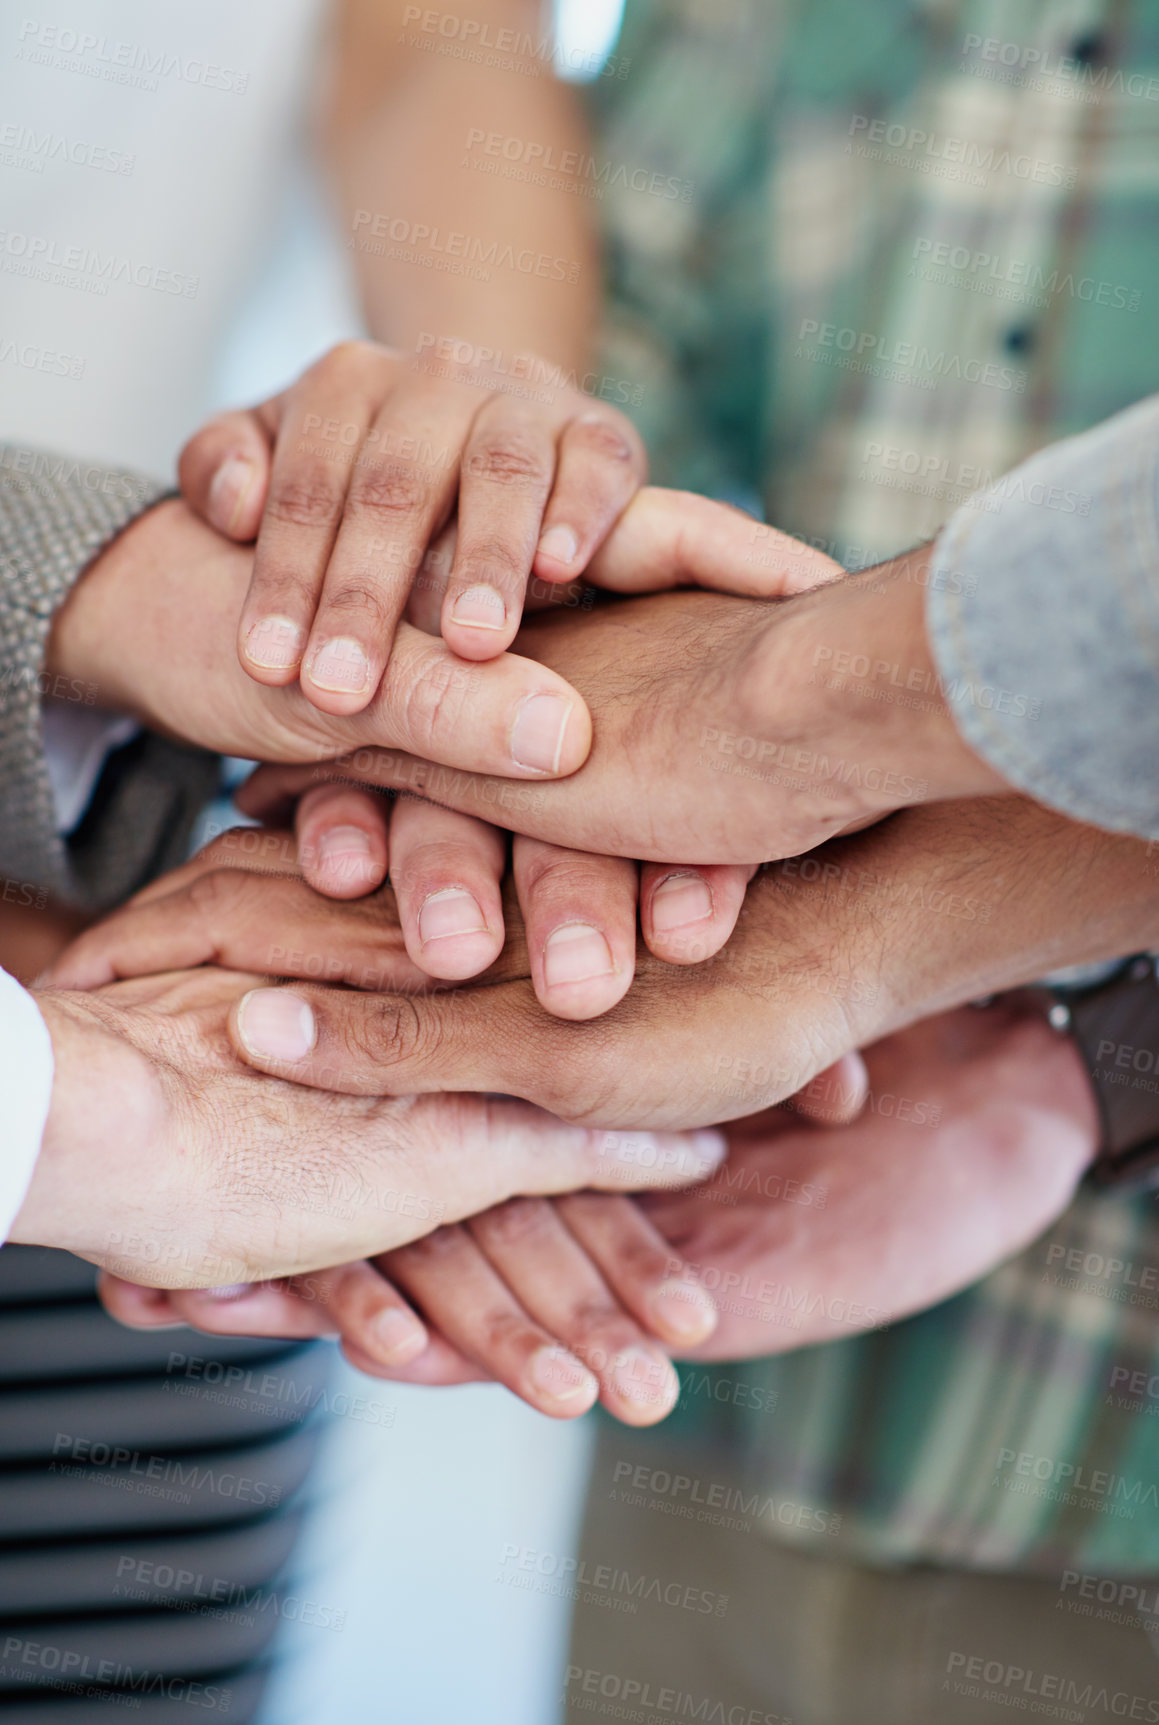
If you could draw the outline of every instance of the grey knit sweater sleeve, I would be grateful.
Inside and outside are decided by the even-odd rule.
[[[86,909],[106,909],[182,858],[196,812],[212,793],[219,773],[216,758],[146,734],[116,753],[107,767],[85,819],[68,841],[58,837],[42,732],[41,705],[44,696],[93,703],[97,691],[78,683],[52,689],[44,664],[52,618],[92,559],[126,526],[166,494],[164,488],[130,472],[9,445],[0,445],[0,878],[34,884]]]
[[[1108,829],[1159,838],[1159,400],[1156,395],[1078,437],[1048,447],[970,500],[952,517],[935,548],[928,579],[927,620],[934,657],[950,709],[966,742],[1008,782],[1069,816]]]

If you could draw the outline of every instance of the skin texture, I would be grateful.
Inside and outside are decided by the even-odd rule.
[[[933,696],[917,710],[866,699],[849,679],[828,679],[822,668],[849,651],[910,666],[936,686],[924,628],[923,553],[836,580],[804,566],[804,547],[782,555],[781,597],[751,598],[699,591],[662,592],[569,615],[558,612],[531,620],[517,638],[520,651],[557,671],[582,692],[595,722],[594,746],[582,769],[555,785],[538,787],[502,815],[516,831],[553,843],[660,861],[749,865],[795,855],[895,809],[938,800],[1005,793],[1009,789],[963,744],[941,699]],[[477,812],[503,795],[499,782],[474,773],[450,774],[403,752],[362,752],[341,769],[360,782],[419,795],[466,812]],[[680,556],[648,493],[643,493],[592,568],[593,579],[621,566],[620,533],[637,547],[650,531],[662,544],[644,550],[643,565],[664,580],[663,555]],[[750,538],[755,524],[711,503],[718,532],[713,556],[711,527],[705,533],[703,585],[741,586],[739,539]],[[310,777],[279,774],[259,779],[248,805],[254,813],[289,782],[300,789]],[[690,510],[677,498],[670,504],[676,523]],[[764,591],[776,595],[779,583],[766,577]]]
[[[136,715],[149,728],[211,750],[267,761],[319,762],[365,743],[423,739],[438,757],[459,765],[484,761],[514,779],[539,780],[548,770],[572,771],[587,754],[590,738],[589,716],[574,691],[545,669],[507,654],[483,665],[467,665],[436,639],[408,624],[400,626],[390,667],[373,702],[355,719],[321,714],[297,688],[266,689],[249,678],[236,660],[235,629],[253,563],[253,554],[222,539],[179,501],[167,501],[146,512],[93,563],[55,619],[47,656],[49,673],[84,677],[96,687],[98,704]],[[554,752],[550,768],[521,764],[516,751],[527,753],[527,704],[546,697],[557,703],[532,715],[549,731]]]
[[[615,1008],[591,1024],[567,1023],[540,1011],[517,938],[514,906],[508,911],[509,946],[480,984],[422,998],[337,992],[296,982],[290,991],[313,1015],[300,1049],[262,1053],[246,1001],[231,1015],[230,1032],[239,1055],[264,1071],[341,1090],[376,1092],[386,1073],[395,1088],[426,1094],[449,1089],[520,1095],[560,1116],[590,1124],[689,1127],[743,1117],[795,1094],[836,1058],[942,1009],[1026,983],[1064,965],[1112,958],[1158,940],[1159,920],[1146,844],[1074,824],[1019,797],[913,809],[816,853],[764,869],[751,884],[735,934],[720,955],[682,971],[638,954],[635,986]]]
[[[641,438],[623,414],[569,386],[560,367],[528,360],[542,387],[513,397],[473,343],[431,341],[431,351],[409,356],[368,342],[344,342],[313,365],[291,388],[250,412],[233,412],[208,424],[187,443],[178,466],[183,493],[205,520],[233,539],[257,542],[254,568],[238,631],[239,663],[258,683],[284,687],[298,680],[307,699],[321,711],[340,715],[362,712],[375,693],[428,547],[455,513],[458,529],[439,628],[449,646],[465,660],[490,660],[510,646],[518,628],[531,572],[552,583],[580,576],[647,473]]]
[[[185,1320],[213,1334],[339,1335],[352,1362],[376,1376],[432,1385],[496,1378],[538,1406],[509,1365],[511,1335],[562,1334],[581,1362],[599,1359],[604,1311],[585,1328],[593,1282],[621,1289],[627,1306],[645,1310],[676,1355],[703,1360],[752,1358],[832,1339],[921,1310],[972,1283],[1029,1242],[1064,1209],[1098,1142],[1097,1110],[1074,1046],[1026,1003],[1010,998],[986,1010],[958,1009],[888,1038],[866,1052],[871,1086],[868,1109],[853,1124],[807,1126],[782,1109],[737,1121],[729,1130],[729,1159],[710,1182],[684,1193],[628,1199],[586,1193],[544,1204],[521,1199],[407,1248],[321,1276],[251,1289],[225,1301],[200,1293],[164,1297],[106,1276],[102,1294],[115,1316],[142,1326]],[[402,1307],[425,1321],[425,1344],[404,1362],[384,1360],[377,1325]],[[651,1423],[669,1409],[660,1379],[636,1358],[637,1396],[624,1413],[612,1394],[604,1403],[634,1424]],[[692,1328],[712,1295],[720,1295],[720,1317],[705,1336],[676,1338],[657,1318],[657,1299]]]
[[[458,1097],[427,1101],[394,1095],[368,1101],[313,1094],[297,1086],[257,1081],[233,1056],[224,1031],[230,1007],[256,978],[208,967],[118,984],[86,994],[41,988],[36,995],[53,1040],[57,1074],[44,1142],[30,1189],[10,1237],[17,1242],[61,1247],[161,1286],[202,1286],[307,1271],[347,1257],[355,1241],[362,1255],[421,1236],[441,1221],[463,1217],[517,1192],[545,1192],[606,1185],[613,1189],[698,1177],[720,1154],[719,1140],[577,1132],[517,1103]]]

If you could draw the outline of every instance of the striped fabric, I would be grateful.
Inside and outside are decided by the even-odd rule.
[[[618,57],[631,59],[630,79],[604,79],[590,92],[603,157],[692,184],[688,199],[642,195],[612,176],[603,206],[611,285],[604,371],[644,388],[637,414],[659,480],[746,502],[854,568],[929,536],[977,487],[1047,442],[1095,423],[1159,387],[1159,6],[1131,0],[630,0]],[[962,1296],[889,1330],[719,1372],[753,1393],[691,1396],[668,1430],[739,1453],[769,1497],[817,1508],[825,1535],[770,1524],[777,1537],[857,1561],[922,1561],[1057,1573],[1062,1566],[1131,1573],[1159,1565],[1159,1226],[1153,1200],[1084,1193],[1049,1235]]]

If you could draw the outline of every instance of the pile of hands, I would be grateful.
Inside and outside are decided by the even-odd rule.
[[[216,1334],[339,1335],[351,1362],[372,1375],[437,1386],[493,1378],[554,1418],[602,1405],[633,1425],[662,1419],[678,1396],[671,1359],[743,1359],[872,1328],[947,1297],[1029,1242],[1064,1208],[1096,1147],[1096,1111],[1075,1053],[1025,995],[961,1005],[1067,963],[1129,950],[1141,898],[1137,844],[1079,828],[1013,794],[962,743],[947,712],[866,699],[840,670],[855,659],[932,674],[922,615],[927,550],[852,577],[819,552],[721,504],[648,487],[637,434],[614,409],[562,389],[548,406],[513,399],[473,372],[433,379],[387,350],[358,342],[337,348],[281,397],[203,428],[181,456],[182,494],[142,516],[86,573],[53,629],[49,670],[96,685],[101,703],[187,743],[264,762],[237,800],[260,825],[233,829],[73,942],[37,988],[57,1053],[58,1080],[38,1174],[14,1238],[60,1242],[101,1264],[105,1304],[130,1325],[189,1323]],[[77,1172],[105,1148],[109,1111],[121,1124],[100,1201]],[[70,1082],[69,1049],[85,1046],[84,1081]]]

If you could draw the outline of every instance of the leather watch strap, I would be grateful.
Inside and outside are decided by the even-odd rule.
[[[1065,1008],[1067,1025],[1091,1077],[1102,1125],[1102,1144],[1088,1177],[1102,1187],[1159,1184],[1159,989],[1154,958],[1143,956],[1131,960],[1109,980],[1087,990],[1055,992],[1052,1018],[1058,1024]]]

